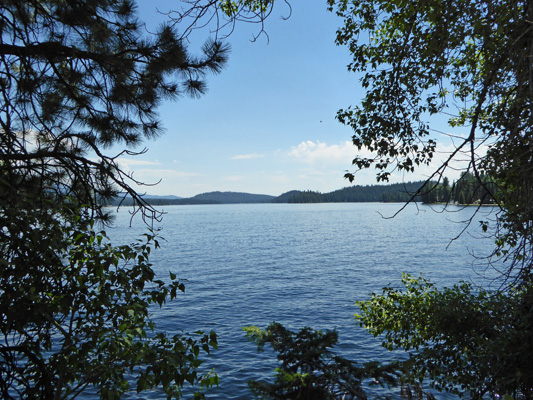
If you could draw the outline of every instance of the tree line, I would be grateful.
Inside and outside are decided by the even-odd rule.
[[[298,192],[288,199],[288,203],[320,203],[329,202],[333,203],[338,202],[406,202],[410,200],[413,194],[417,192],[424,182],[420,181],[418,182],[410,182],[394,184],[372,185],[355,185],[327,193],[322,193],[314,191],[308,191]],[[416,196],[418,201],[420,196]]]
[[[393,184],[371,185],[356,185],[327,193],[322,193],[315,191],[294,191],[291,196],[285,196],[284,200],[289,203],[364,202],[384,202],[388,203],[395,202],[401,203],[412,202],[421,202],[427,204],[443,203],[447,204],[451,203],[463,205],[478,204],[495,204],[496,184],[484,175],[480,183],[471,172],[463,172],[460,178],[451,185],[448,177],[443,177],[442,182],[434,181],[419,181]]]

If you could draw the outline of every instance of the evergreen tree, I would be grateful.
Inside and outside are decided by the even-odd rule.
[[[170,335],[158,332],[148,313],[148,308],[174,298],[183,285],[172,272],[166,283],[156,277],[148,260],[151,248],[158,246],[153,231],[146,234],[146,241],[118,247],[110,244],[104,233],[97,231],[94,219],[106,221],[101,205],[119,192],[129,196],[143,215],[153,218],[159,216],[130,185],[136,180],[122,171],[116,159],[123,154],[134,155],[131,147],[162,132],[156,109],[163,99],[174,99],[182,95],[198,96],[205,92],[205,74],[219,72],[227,59],[229,46],[216,39],[206,41],[200,56],[188,53],[186,37],[192,30],[203,24],[201,17],[217,15],[229,26],[243,19],[262,22],[271,6],[257,1],[230,2],[191,2],[181,15],[149,34],[137,16],[135,2],[130,0],[5,0],[0,3],[0,332],[0,397],[7,399],[23,398],[58,399],[74,398],[91,386],[101,398],[114,399],[131,390],[138,392],[160,387],[170,399],[180,397],[184,384],[210,386],[218,382],[217,377],[200,371],[200,354],[216,346],[216,334]],[[124,150],[109,155],[110,146],[121,146]]]
[[[450,180],[446,177],[443,178],[442,187],[442,201],[446,203],[448,203],[451,199],[451,190],[449,181]]]
[[[128,147],[138,144],[143,138],[154,138],[163,131],[155,111],[162,98],[175,98],[183,94],[196,96],[205,92],[205,84],[201,78],[208,72],[219,72],[227,58],[228,46],[218,41],[207,41],[201,58],[188,53],[185,43],[177,30],[169,24],[163,25],[153,34],[147,35],[135,12],[135,4],[127,0],[86,2],[81,0],[64,2],[28,0],[23,2],[8,0],[0,5],[2,39],[0,43],[1,107],[0,163],[6,189],[14,190],[21,180],[38,178],[40,190],[57,193],[60,197],[69,196],[97,211],[100,202],[117,194],[117,189],[128,194],[141,204],[146,205],[129,186],[135,180],[122,171],[116,160],[118,155],[108,155],[103,151],[112,144],[122,144]]]

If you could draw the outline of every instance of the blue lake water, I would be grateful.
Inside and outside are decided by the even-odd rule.
[[[318,329],[337,329],[341,341],[336,349],[342,356],[361,362],[378,359],[385,361],[393,355],[381,348],[379,338],[373,338],[357,325],[352,315],[357,312],[355,301],[366,299],[387,284],[398,284],[403,272],[424,276],[443,286],[449,286],[461,280],[471,280],[487,285],[485,264],[474,257],[487,254],[493,245],[490,239],[479,238],[478,222],[456,240],[452,241],[464,228],[463,222],[471,217],[474,208],[451,207],[445,212],[421,205],[411,205],[394,218],[386,219],[400,209],[401,204],[361,203],[337,203],[333,204],[258,204],[175,206],[164,207],[165,215],[161,224],[161,249],[152,253],[154,268],[161,277],[167,277],[170,270],[186,281],[186,293],[161,309],[154,308],[153,313],[160,330],[173,334],[183,331],[215,330],[219,337],[219,348],[207,361],[206,368],[214,368],[220,378],[220,388],[208,391],[208,398],[223,399],[248,399],[252,397],[247,387],[247,380],[272,377],[276,364],[275,355],[270,352],[258,353],[255,344],[248,342],[241,327],[252,324],[264,327],[276,320],[292,330],[308,326]],[[128,208],[121,208],[117,215],[116,228],[107,230],[115,245],[130,242],[144,232],[145,228],[141,220],[134,220],[130,228]],[[151,393],[145,398],[162,398],[161,393]],[[481,213],[490,213],[490,208],[482,208]],[[394,391],[388,396],[400,398]],[[438,398],[453,398],[443,395]]]

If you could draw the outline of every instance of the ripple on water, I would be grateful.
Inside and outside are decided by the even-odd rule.
[[[276,320],[293,330],[308,326],[318,329],[337,329],[340,339],[337,350],[342,356],[361,362],[390,359],[391,355],[381,347],[380,340],[372,337],[356,324],[353,315],[357,311],[355,302],[366,298],[386,285],[399,283],[402,272],[420,273],[442,285],[452,285],[458,281],[474,278],[469,251],[488,252],[492,243],[465,236],[450,244],[451,240],[463,227],[453,221],[465,220],[471,210],[458,210],[453,214],[432,212],[428,207],[410,207],[393,219],[384,219],[379,214],[392,215],[400,206],[396,204],[349,204],[315,204],[293,205],[281,204],[189,206],[166,207],[167,213],[163,221],[161,249],[152,253],[152,261],[157,273],[164,278],[170,269],[187,281],[185,294],[160,309],[156,306],[152,311],[159,328],[171,334],[181,331],[215,330],[219,337],[219,348],[207,359],[206,368],[215,368],[221,379],[221,387],[210,392],[210,398],[229,399],[249,399],[247,380],[272,377],[276,365],[275,356],[270,350],[258,354],[255,344],[249,342],[241,328],[251,324],[263,327]],[[142,226],[127,230],[127,213],[120,211],[116,222],[118,227],[109,233],[117,241],[128,241],[142,233]],[[145,398],[161,398],[161,393],[151,393]]]

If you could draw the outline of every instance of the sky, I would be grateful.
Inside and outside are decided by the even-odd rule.
[[[241,23],[227,40],[231,46],[229,61],[220,75],[207,75],[208,93],[197,99],[183,97],[176,101],[163,103],[158,110],[166,132],[157,139],[145,142],[135,150],[148,149],[144,155],[119,159],[122,167],[142,182],[159,184],[138,188],[141,193],[187,197],[211,191],[230,191],[272,195],[276,196],[291,190],[312,190],[324,193],[352,185],[344,178],[345,171],[354,171],[350,164],[358,151],[351,143],[352,130],[335,120],[337,110],[359,103],[364,94],[356,74],[348,72],[346,67],[350,60],[348,48],[335,46],[335,34],[342,21],[326,9],[326,0],[306,1],[291,1],[292,13],[287,21],[290,9],[280,0],[266,23],[268,38],[264,35],[253,42],[252,37],[259,32],[259,26]],[[139,16],[151,27],[166,18],[156,12],[156,7],[163,12],[177,5],[177,1],[139,0]],[[412,181],[425,178],[430,171],[426,168],[416,174],[394,175],[390,182]],[[375,184],[375,170],[357,172],[354,184]],[[208,34],[204,29],[192,38],[190,49],[199,48]]]

